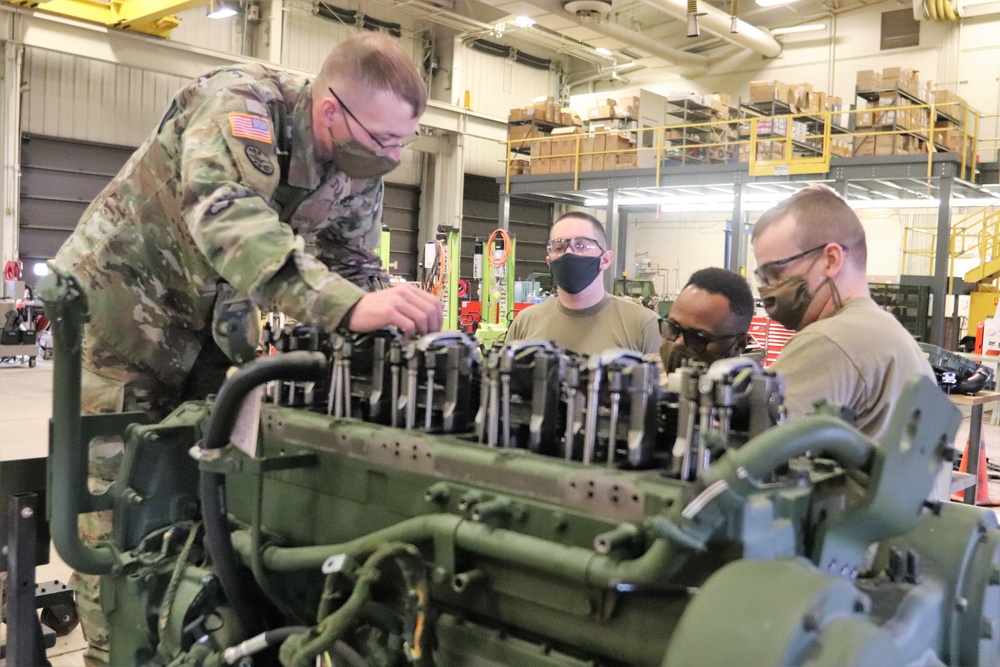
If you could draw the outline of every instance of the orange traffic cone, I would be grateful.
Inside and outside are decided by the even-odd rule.
[[[986,506],[993,507],[1000,506],[1000,501],[993,500],[989,496],[987,461],[985,453],[985,442],[981,440],[979,452],[979,463],[977,473],[976,497],[975,504],[978,506]],[[960,463],[959,472],[967,472],[968,468],[968,458],[969,448],[967,443]],[[956,502],[962,502],[964,499],[964,492],[959,492],[952,495],[952,500]]]

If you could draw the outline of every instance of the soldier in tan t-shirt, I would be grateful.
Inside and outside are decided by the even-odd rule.
[[[592,216],[574,211],[559,218],[550,230],[547,260],[559,293],[556,298],[523,310],[513,321],[507,333],[506,340],[550,340],[565,349],[582,354],[595,354],[611,348],[623,348],[646,354],[657,353],[662,341],[656,314],[640,305],[608,294],[603,286],[603,273],[611,264],[613,253],[609,250],[603,226]]]
[[[758,266],[755,273],[767,313],[785,327],[797,331],[771,369],[786,378],[785,404],[792,418],[813,411],[813,403],[820,399],[851,409],[859,429],[877,442],[886,429],[893,404],[909,378],[916,374],[934,378],[933,370],[914,339],[891,315],[881,310],[870,297],[866,274],[867,247],[864,230],[856,214],[841,197],[825,186],[809,186],[765,212],[756,224],[752,237],[754,253]]]

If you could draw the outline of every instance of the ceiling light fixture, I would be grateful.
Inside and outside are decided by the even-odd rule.
[[[796,0],[755,0],[757,5],[763,7],[770,7],[783,5],[798,1]]]
[[[771,30],[771,35],[774,36],[788,34],[813,32],[827,30],[827,24],[823,23],[814,23],[796,26],[780,28],[775,28]]]
[[[208,8],[207,18],[212,19],[220,19],[232,17],[239,13],[240,5],[238,1],[234,0],[210,0]]]
[[[531,28],[536,22],[535,20],[527,16],[521,15],[513,19],[513,23],[518,26],[525,29]]]
[[[597,47],[595,50],[598,54],[606,56],[610,56],[613,52],[611,50],[604,47]]]

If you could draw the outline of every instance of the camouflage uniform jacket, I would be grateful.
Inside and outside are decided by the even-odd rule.
[[[222,68],[197,79],[177,93],[162,122],[85,212],[76,230],[59,251],[55,262],[78,275],[88,292],[91,316],[86,335],[92,345],[111,349],[169,385],[178,385],[187,376],[211,330],[214,303],[221,286],[230,285],[265,310],[279,310],[298,320],[333,330],[365,291],[341,273],[383,274],[372,249],[380,238],[383,183],[378,177],[352,195],[351,179],[331,165],[318,163],[314,155],[309,81],[257,65]],[[320,248],[315,256],[305,250],[308,241]],[[351,278],[367,287],[367,274]]]

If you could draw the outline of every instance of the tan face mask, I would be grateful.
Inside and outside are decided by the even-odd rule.
[[[759,291],[764,307],[769,317],[775,320],[784,327],[794,331],[798,330],[806,311],[816,295],[809,291],[807,279],[802,275],[789,277],[772,286],[760,286]]]
[[[388,156],[380,154],[355,139],[351,139],[333,143],[332,148],[333,162],[338,169],[353,179],[369,179],[385,175],[398,167],[399,162]]]

